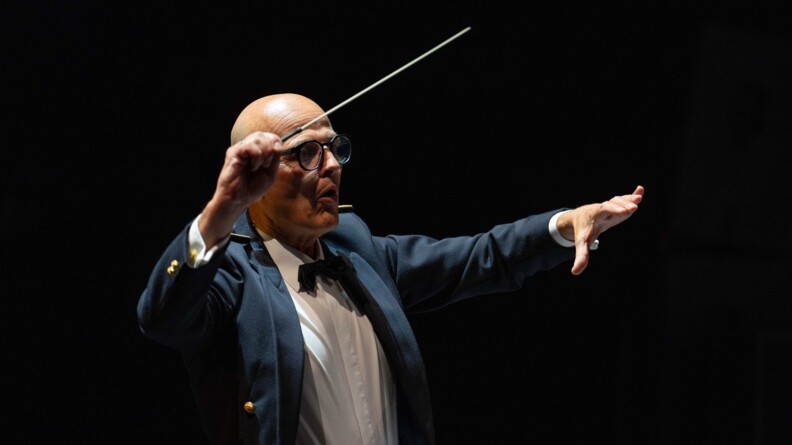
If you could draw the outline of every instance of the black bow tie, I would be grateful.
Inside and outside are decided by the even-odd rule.
[[[354,272],[353,266],[349,261],[347,257],[342,254],[337,256],[331,256],[325,259],[300,265],[298,269],[298,280],[303,290],[314,291],[316,286],[316,279],[317,275],[323,275],[331,279],[340,280],[348,272]]]

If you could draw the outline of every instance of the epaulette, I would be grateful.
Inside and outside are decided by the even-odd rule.
[[[248,244],[251,242],[252,238],[251,236],[244,235],[236,233],[231,233],[230,235],[230,239],[232,242],[236,242],[242,244]]]
[[[339,213],[347,213],[354,212],[354,208],[353,205],[346,204],[348,205],[339,205],[338,208]]]

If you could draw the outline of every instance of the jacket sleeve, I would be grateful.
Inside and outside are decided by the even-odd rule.
[[[217,251],[208,264],[195,268],[188,266],[190,255],[188,241],[189,224],[168,246],[153,268],[146,287],[139,298],[137,309],[139,327],[144,335],[167,346],[188,352],[195,352],[217,335],[231,318],[236,306],[236,296],[242,281],[230,256],[226,255],[227,245]]]
[[[407,311],[412,313],[433,310],[475,296],[516,290],[525,285],[526,279],[540,271],[548,270],[574,257],[574,249],[562,247],[553,240],[548,229],[550,218],[564,208],[527,217],[511,223],[498,225],[488,231],[471,236],[454,237],[441,239],[415,235],[395,235],[373,238],[382,253]]]

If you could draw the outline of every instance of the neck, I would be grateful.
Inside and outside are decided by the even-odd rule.
[[[250,220],[254,228],[258,233],[266,238],[276,239],[282,243],[296,249],[313,259],[317,259],[319,255],[319,239],[315,236],[304,237],[292,232],[279,230],[277,225],[269,224],[270,220],[266,218],[257,217],[254,212],[249,212]]]

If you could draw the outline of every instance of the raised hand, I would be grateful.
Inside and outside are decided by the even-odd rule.
[[[272,185],[277,173],[282,145],[279,136],[272,133],[254,132],[227,149],[224,164],[219,175],[214,195],[203,211],[199,223],[199,229],[208,247],[212,246],[227,236],[239,215],[252,203],[260,199]]]

